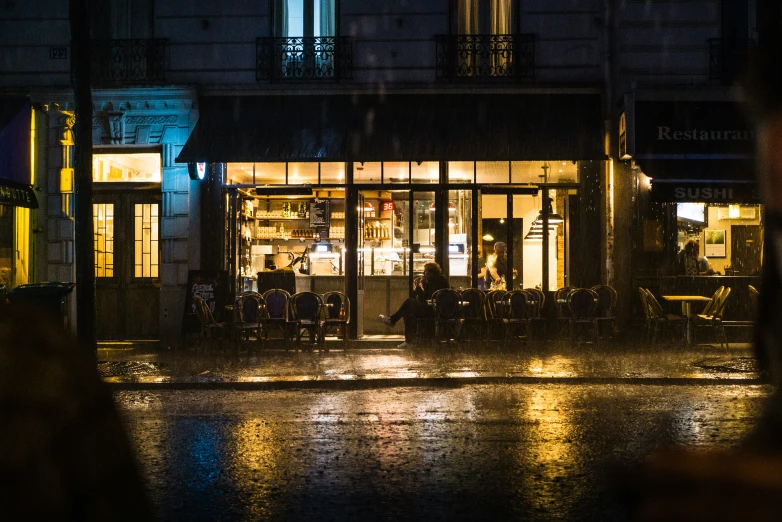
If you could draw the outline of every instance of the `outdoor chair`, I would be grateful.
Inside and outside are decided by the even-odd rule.
[[[725,289],[725,286],[720,286],[714,293],[711,299],[700,313],[700,314],[705,315],[711,315],[716,309],[719,304],[720,299],[721,295]]]
[[[482,340],[486,338],[488,330],[487,325],[486,295],[483,291],[473,288],[469,288],[461,291],[463,321],[462,330],[462,338],[468,341],[478,340]]]
[[[235,337],[241,342],[250,340],[250,336],[254,335],[256,340],[259,344],[263,342],[262,328],[263,326],[263,318],[266,311],[265,301],[262,295],[255,292],[244,292],[237,297],[234,303],[232,329]]]
[[[344,349],[348,349],[348,326],[350,319],[350,302],[348,298],[344,293],[336,291],[333,291],[323,294],[324,314],[324,318],[321,322],[320,342],[325,344],[325,337],[329,332],[333,330],[337,337],[342,338]]]
[[[556,290],[554,294],[554,304],[556,312],[556,335],[560,338],[564,337],[565,332],[569,329],[570,317],[570,311],[567,305],[567,298],[569,293],[574,290],[572,287],[563,287]]]
[[[753,320],[757,320],[757,318],[759,311],[759,306],[760,298],[758,290],[752,285],[748,285],[749,299],[750,311],[752,315]]]
[[[268,340],[270,332],[272,328],[280,330],[286,350],[290,332],[289,307],[290,295],[287,291],[280,289],[272,289],[262,293],[266,306],[266,312],[263,317],[263,323],[262,327],[264,335],[264,339]]]
[[[323,300],[320,295],[312,292],[301,292],[295,294],[291,297],[290,310],[292,314],[291,320],[295,323],[296,341],[297,345],[301,345],[302,334],[305,333],[309,334],[312,346],[320,341],[321,326],[320,319],[323,306]]]
[[[534,332],[538,329],[533,327],[536,325],[541,325],[543,332],[543,340],[547,339],[548,333],[548,318],[546,317],[545,310],[546,297],[545,292],[537,288],[528,288],[523,290],[531,294],[535,299],[534,304],[531,308],[530,317],[529,317],[531,324],[531,332]]]
[[[530,311],[536,298],[531,293],[521,290],[508,292],[504,299],[504,306],[507,311],[507,313],[503,320],[505,331],[504,343],[506,347],[511,340],[521,340],[528,341],[530,334]],[[523,331],[523,335],[519,335],[519,331]]]
[[[709,314],[700,314],[694,315],[690,318],[693,331],[694,332],[704,328],[714,331],[720,343],[721,347],[729,348],[728,338],[727,337],[723,320],[723,314],[727,304],[727,299],[731,292],[731,287],[725,287],[716,300],[712,302],[713,306],[709,307]]]
[[[439,342],[452,340],[458,341],[462,324],[462,300],[460,292],[453,289],[447,288],[436,291],[431,297],[434,302],[435,322],[435,340]]]
[[[504,302],[506,296],[508,292],[504,290],[494,290],[486,293],[487,325],[487,340],[499,340],[504,341],[505,337],[505,328],[504,319],[506,316],[506,308]]]
[[[679,340],[683,339],[686,325],[687,318],[676,314],[666,313],[650,290],[643,288],[639,288],[645,294],[650,316],[651,330],[651,344],[657,344],[658,333],[663,332],[675,333]]]
[[[616,336],[617,327],[616,322],[616,307],[618,300],[618,295],[615,289],[608,285],[597,285],[590,288],[598,294],[598,300],[596,313],[596,317],[598,328],[598,333],[600,333],[600,325],[605,324],[609,329],[610,335],[613,340]]]
[[[193,301],[200,324],[201,328],[200,335],[205,340],[208,346],[210,340],[219,339],[224,340],[227,329],[225,322],[217,322],[209,306],[199,295],[193,296]]]
[[[568,293],[567,301],[567,305],[569,312],[569,321],[570,339],[571,345],[575,343],[577,337],[578,329],[582,329],[586,328],[587,332],[594,336],[594,342],[599,344],[599,336],[596,313],[599,300],[598,293],[590,289],[582,288],[578,288]]]

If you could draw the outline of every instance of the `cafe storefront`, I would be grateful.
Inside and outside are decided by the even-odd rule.
[[[379,314],[390,314],[410,293],[413,278],[422,273],[424,262],[438,261],[455,289],[480,286],[479,275],[496,241],[507,242],[509,263],[515,270],[507,283],[509,288],[537,287],[552,290],[590,278],[591,285],[599,282],[586,270],[593,265],[599,279],[599,259],[580,259],[582,230],[598,223],[588,215],[581,193],[599,191],[599,175],[604,165],[599,94],[526,96],[432,95],[281,96],[202,99],[199,122],[177,161],[206,164],[205,183],[220,193],[212,205],[220,205],[221,268],[229,272],[234,292],[266,289],[271,280],[291,292],[343,290],[351,300],[355,336],[395,333],[376,320]],[[294,276],[282,280],[268,277],[271,270],[290,267]],[[572,126],[547,121],[553,106],[561,116],[572,119]]]
[[[619,157],[633,160],[637,168],[636,231],[634,287],[643,286],[657,293],[684,294],[710,296],[721,286],[730,287],[732,292],[725,315],[729,320],[740,321],[752,319],[752,311],[748,286],[759,287],[763,255],[764,210],[755,181],[752,157],[752,134],[735,104],[729,101],[630,99],[626,104],[624,118],[625,139],[619,142],[625,145]],[[676,257],[690,240],[699,242],[701,255],[706,257],[713,273],[688,277],[677,270]]]
[[[0,165],[0,291],[33,281],[35,268],[33,260],[34,240],[31,233],[32,225],[35,221],[33,210],[39,206],[32,184],[36,167],[36,115],[28,98],[22,97],[0,97],[0,157],[3,161]]]

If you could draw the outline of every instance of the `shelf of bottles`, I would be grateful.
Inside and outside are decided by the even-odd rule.
[[[242,204],[242,237],[248,240],[257,239],[261,240],[322,239],[345,240],[345,211],[331,211],[328,229],[317,229],[309,227],[309,213],[308,202],[283,202],[280,209],[272,209],[263,210],[255,208],[253,200],[244,200]]]
[[[392,226],[391,219],[387,218],[375,219],[369,218],[365,226],[364,233],[364,238],[367,240],[373,240],[384,241],[392,239]]]

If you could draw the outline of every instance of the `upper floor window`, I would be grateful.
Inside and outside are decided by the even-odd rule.
[[[462,35],[507,35],[514,33],[513,20],[513,0],[457,0],[457,16],[456,33]]]
[[[276,0],[275,4],[274,23],[275,36],[282,37],[316,37],[336,36],[336,0]]]
[[[154,37],[154,0],[90,0],[91,34],[93,39],[103,40],[114,39],[141,39]]]

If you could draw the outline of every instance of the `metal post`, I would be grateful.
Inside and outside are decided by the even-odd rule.
[[[549,210],[549,188],[545,185],[542,189],[542,221],[543,231],[542,254],[542,268],[543,272],[542,277],[542,289],[544,292],[548,292],[549,286]]]
[[[91,72],[91,50],[87,0],[71,0],[69,8],[71,35],[71,82],[73,86],[75,103],[74,150],[73,166],[74,170],[75,226],[76,297],[77,335],[79,340],[93,358],[97,358],[95,277],[94,240],[92,204],[92,103],[90,80]]]
[[[514,259],[515,255],[513,245],[514,247],[514,236],[513,215],[513,195],[509,193],[506,196],[506,236],[507,240],[506,253],[506,287],[509,292],[514,289],[513,269],[514,265]]]
[[[358,190],[353,184],[353,162],[346,162],[346,202],[345,225],[345,292],[352,305],[350,309],[350,322],[349,337],[353,339],[357,338],[358,298],[358,288],[357,284],[358,270],[358,212],[357,208],[358,202]]]

